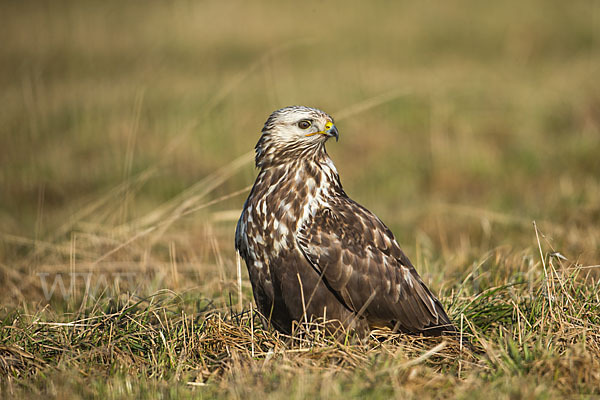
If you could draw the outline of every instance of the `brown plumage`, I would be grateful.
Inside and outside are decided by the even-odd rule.
[[[441,304],[426,286],[390,231],[379,218],[347,196],[343,189],[336,169],[325,149],[326,139],[339,136],[332,117],[320,110],[301,106],[294,106],[277,110],[267,119],[256,147],[256,164],[260,172],[245,204],[236,228],[235,247],[247,265],[257,307],[268,323],[283,333],[291,333],[294,321],[326,319],[331,326],[352,329],[364,334],[369,328],[386,327],[406,333],[433,335],[456,331]]]

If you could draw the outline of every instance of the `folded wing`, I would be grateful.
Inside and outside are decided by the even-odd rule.
[[[363,207],[346,197],[335,199],[335,202],[318,210],[315,215],[301,226],[297,241],[300,248],[309,262],[322,276],[328,287],[339,295],[350,309],[364,316],[372,327],[387,326],[403,332],[412,333],[423,333],[427,335],[438,335],[445,331],[456,331],[439,301],[426,286],[409,260],[402,251],[389,229],[374,215]]]

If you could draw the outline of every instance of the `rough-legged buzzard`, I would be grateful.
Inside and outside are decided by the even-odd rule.
[[[236,229],[235,247],[247,265],[257,307],[267,322],[283,333],[291,333],[294,321],[326,320],[332,326],[364,332],[373,327],[388,327],[397,331],[414,334],[437,335],[455,330],[440,302],[426,286],[386,225],[372,213],[348,197],[342,187],[338,173],[325,148],[325,142],[332,137],[339,137],[333,118],[321,110],[300,106],[292,106],[275,111],[267,119],[256,147],[256,165],[260,171],[244,207]]]

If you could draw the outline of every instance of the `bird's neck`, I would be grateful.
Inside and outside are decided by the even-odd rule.
[[[255,160],[256,166],[262,170],[265,170],[272,167],[276,167],[300,163],[298,162],[320,163],[331,162],[325,148],[325,143],[321,141],[282,143],[282,139],[275,139],[270,135],[262,135],[255,147]]]
[[[289,192],[296,192],[290,195],[294,197],[299,196],[299,200],[302,201],[302,197],[307,196],[314,197],[320,193],[325,194],[330,196],[344,193],[336,167],[330,157],[323,151],[322,155],[318,158],[304,158],[292,160],[286,163],[281,163],[271,164],[262,168],[257,179],[254,190],[254,194],[258,196],[270,194],[276,192],[282,193]]]

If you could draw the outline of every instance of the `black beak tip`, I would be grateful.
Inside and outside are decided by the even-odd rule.
[[[329,129],[328,133],[330,137],[335,137],[336,141],[337,143],[339,139],[339,133],[336,127],[334,126],[333,126]]]

